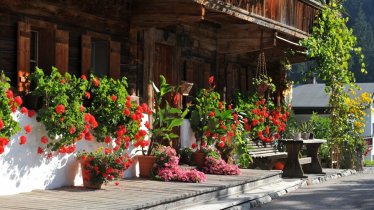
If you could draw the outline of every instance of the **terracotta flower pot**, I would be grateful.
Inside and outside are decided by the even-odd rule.
[[[149,156],[139,155],[141,156],[136,156],[138,157],[139,167],[139,176],[142,178],[150,178],[152,173],[152,170],[156,161],[156,157],[154,156]]]
[[[205,162],[205,153],[201,152],[194,152],[191,157],[193,162],[196,163],[196,164],[198,167],[199,168],[203,167]]]
[[[83,180],[83,185],[85,188],[94,189],[101,189],[103,182],[103,181],[95,183],[91,183],[89,179],[89,176],[88,178],[85,172],[84,174],[84,161],[79,162],[81,163],[82,176]]]

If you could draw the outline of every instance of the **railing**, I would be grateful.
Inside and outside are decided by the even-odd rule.
[[[245,10],[253,14],[275,21],[279,22],[282,24],[296,28],[310,34],[312,28],[315,17],[319,9],[319,4],[312,0],[222,0],[225,2]]]

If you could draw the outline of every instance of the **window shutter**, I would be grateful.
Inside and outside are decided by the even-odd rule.
[[[88,35],[82,35],[82,41],[81,45],[82,49],[81,69],[82,76],[83,75],[88,75],[91,71],[91,45],[92,47],[91,41],[91,37]]]
[[[121,53],[121,47],[120,42],[110,41],[110,67],[109,76],[113,78],[114,79],[120,79],[121,77],[120,67]]]
[[[55,37],[55,65],[59,70],[62,74],[68,72],[69,46],[69,32],[61,30],[56,30]]]
[[[23,92],[28,91],[29,87],[29,86],[26,81],[26,77],[29,75],[30,69],[30,45],[31,31],[31,27],[29,23],[27,22],[20,22],[22,21],[18,22],[18,46],[17,67],[17,79],[18,91]]]

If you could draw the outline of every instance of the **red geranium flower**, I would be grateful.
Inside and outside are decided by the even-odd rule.
[[[90,100],[91,96],[90,92],[85,92],[85,96],[88,100],[89,98]]]
[[[23,101],[21,97],[19,96],[18,96],[14,98],[14,100],[17,104],[19,107],[23,102]]]
[[[63,114],[65,112],[65,108],[64,105],[60,104],[56,106],[55,112],[58,114]]]
[[[4,123],[0,118],[0,130],[4,128]]]
[[[25,127],[24,125],[24,129],[27,135],[29,133],[33,130],[32,129],[30,125],[26,125]]]
[[[92,81],[93,85],[96,87],[98,87],[100,83],[98,79],[96,78],[95,77]]]
[[[44,136],[42,137],[41,138],[41,143],[46,144],[48,143],[48,137]]]
[[[112,94],[111,99],[112,101],[116,101],[117,100],[117,96],[113,95]]]
[[[225,144],[224,141],[220,141],[218,145],[220,148],[224,147]]]
[[[215,112],[213,111],[212,111],[208,113],[209,118],[210,117],[214,117],[215,116]]]
[[[214,82],[214,76],[210,76],[209,79],[209,85],[212,86],[213,86]]]
[[[129,116],[130,114],[130,110],[129,109],[125,109],[124,111],[124,115]]]
[[[89,132],[88,131],[85,135],[85,140],[90,141],[92,141],[93,137],[91,133]]]
[[[192,149],[194,149],[198,146],[196,145],[198,144],[194,143],[191,145]]]
[[[0,147],[2,147],[6,146],[9,142],[9,140],[8,139],[4,137],[0,137]]]
[[[21,145],[25,144],[27,140],[26,136],[22,136],[21,135],[19,144]]]
[[[108,136],[104,138],[104,142],[107,144],[110,144],[112,140],[111,137]]]
[[[81,78],[83,80],[87,80],[87,77],[84,75],[82,75]]]
[[[147,129],[150,129],[150,124],[147,120],[147,122],[144,123],[146,124],[144,124]]]
[[[6,92],[7,97],[8,99],[12,99],[14,95],[13,94],[12,90],[8,89]]]
[[[70,134],[74,134],[76,131],[76,127],[74,125],[69,128],[69,132]]]
[[[28,109],[26,107],[22,107],[20,111],[22,114],[27,115],[28,113]]]
[[[28,117],[32,118],[36,113],[34,110],[28,110]]]
[[[44,150],[40,147],[38,147],[37,152],[39,154],[43,154]]]
[[[82,104],[80,107],[80,112],[82,112],[86,109],[85,108]]]

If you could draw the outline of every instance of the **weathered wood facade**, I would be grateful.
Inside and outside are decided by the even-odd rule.
[[[147,96],[147,85],[150,80],[158,81],[158,75],[163,73],[171,84],[178,85],[183,80],[195,83],[193,93],[199,88],[207,86],[207,80],[210,75],[216,75],[218,88],[228,100],[235,89],[246,91],[251,89],[251,81],[255,73],[258,53],[264,50],[267,60],[269,73],[275,77],[280,77],[279,62],[284,56],[284,51],[288,49],[300,50],[296,43],[300,40],[308,36],[320,5],[312,0],[107,0],[97,1],[79,0],[0,0],[0,66],[12,80],[12,85],[17,86],[20,91],[27,89],[24,82],[27,75],[35,64],[44,69],[49,69],[52,65],[56,66],[63,72],[69,72],[79,76],[91,72],[100,75],[106,75],[114,77],[127,76],[130,85],[144,100]],[[297,54],[290,59],[293,63],[301,60],[304,56]]]

